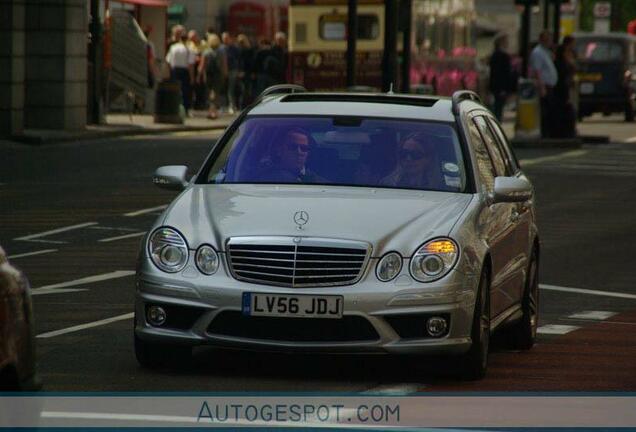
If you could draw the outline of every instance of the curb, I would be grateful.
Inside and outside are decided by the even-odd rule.
[[[609,144],[610,142],[610,137],[606,135],[580,135],[579,138],[582,139],[585,144]]]
[[[93,140],[127,136],[150,135],[160,135],[164,133],[183,132],[210,131],[228,128],[229,124],[225,125],[205,126],[180,126],[160,128],[132,128],[116,130],[90,131],[91,130],[74,133],[62,133],[58,136],[42,134],[33,134],[19,135],[10,137],[10,141],[32,145],[40,145],[81,140]]]

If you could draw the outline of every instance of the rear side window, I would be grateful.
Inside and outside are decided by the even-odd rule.
[[[617,41],[605,40],[580,40],[576,45],[577,56],[580,60],[592,62],[601,62],[622,61],[624,54],[623,44]]]
[[[485,187],[488,192],[494,189],[494,178],[497,176],[489,154],[487,150],[477,127],[473,122],[468,122],[469,133],[472,146],[475,154],[478,173],[481,182]]]
[[[516,173],[519,169],[519,163],[512,149],[508,143],[508,140],[504,132],[499,124],[492,118],[488,118],[491,128],[494,132],[495,136],[498,138],[501,149],[502,148],[504,155],[508,155],[507,159],[509,163],[511,169],[510,174]]]
[[[485,117],[479,116],[473,119],[479,130],[486,145],[487,150],[491,157],[494,164],[497,176],[504,176],[509,175],[509,170],[506,163],[506,160],[500,149],[496,140],[486,121]]]

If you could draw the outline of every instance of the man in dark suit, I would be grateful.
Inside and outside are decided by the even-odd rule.
[[[501,121],[503,116],[503,109],[509,96],[514,90],[514,78],[511,63],[511,56],[507,53],[508,43],[508,35],[502,34],[495,38],[494,45],[494,50],[490,58],[490,72],[489,89],[493,96],[493,112],[498,120]]]

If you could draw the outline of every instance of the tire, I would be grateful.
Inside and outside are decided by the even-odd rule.
[[[538,279],[539,263],[536,249],[532,252],[529,264],[522,302],[522,309],[523,315],[520,321],[516,323],[510,328],[508,334],[511,347],[515,349],[524,350],[528,350],[532,348],[535,343],[537,331],[539,314],[539,296]]]
[[[471,332],[472,343],[470,349],[461,357],[460,364],[460,376],[466,380],[478,380],[483,378],[486,374],[490,341],[490,275],[488,270],[484,269],[481,274],[473,317]]]

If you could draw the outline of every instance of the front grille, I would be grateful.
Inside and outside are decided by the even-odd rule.
[[[362,317],[356,316],[345,316],[340,319],[308,318],[258,317],[246,316],[236,311],[225,311],[218,314],[216,318],[212,321],[207,330],[209,334],[261,340],[299,342],[339,342],[372,341],[379,339],[379,335],[369,321]]]
[[[278,238],[264,238],[260,241],[253,238],[234,238],[229,241],[227,249],[231,271],[236,279],[257,283],[291,287],[307,287],[348,285],[356,282],[362,275],[370,249],[366,243],[326,239],[292,238],[280,237]]]

